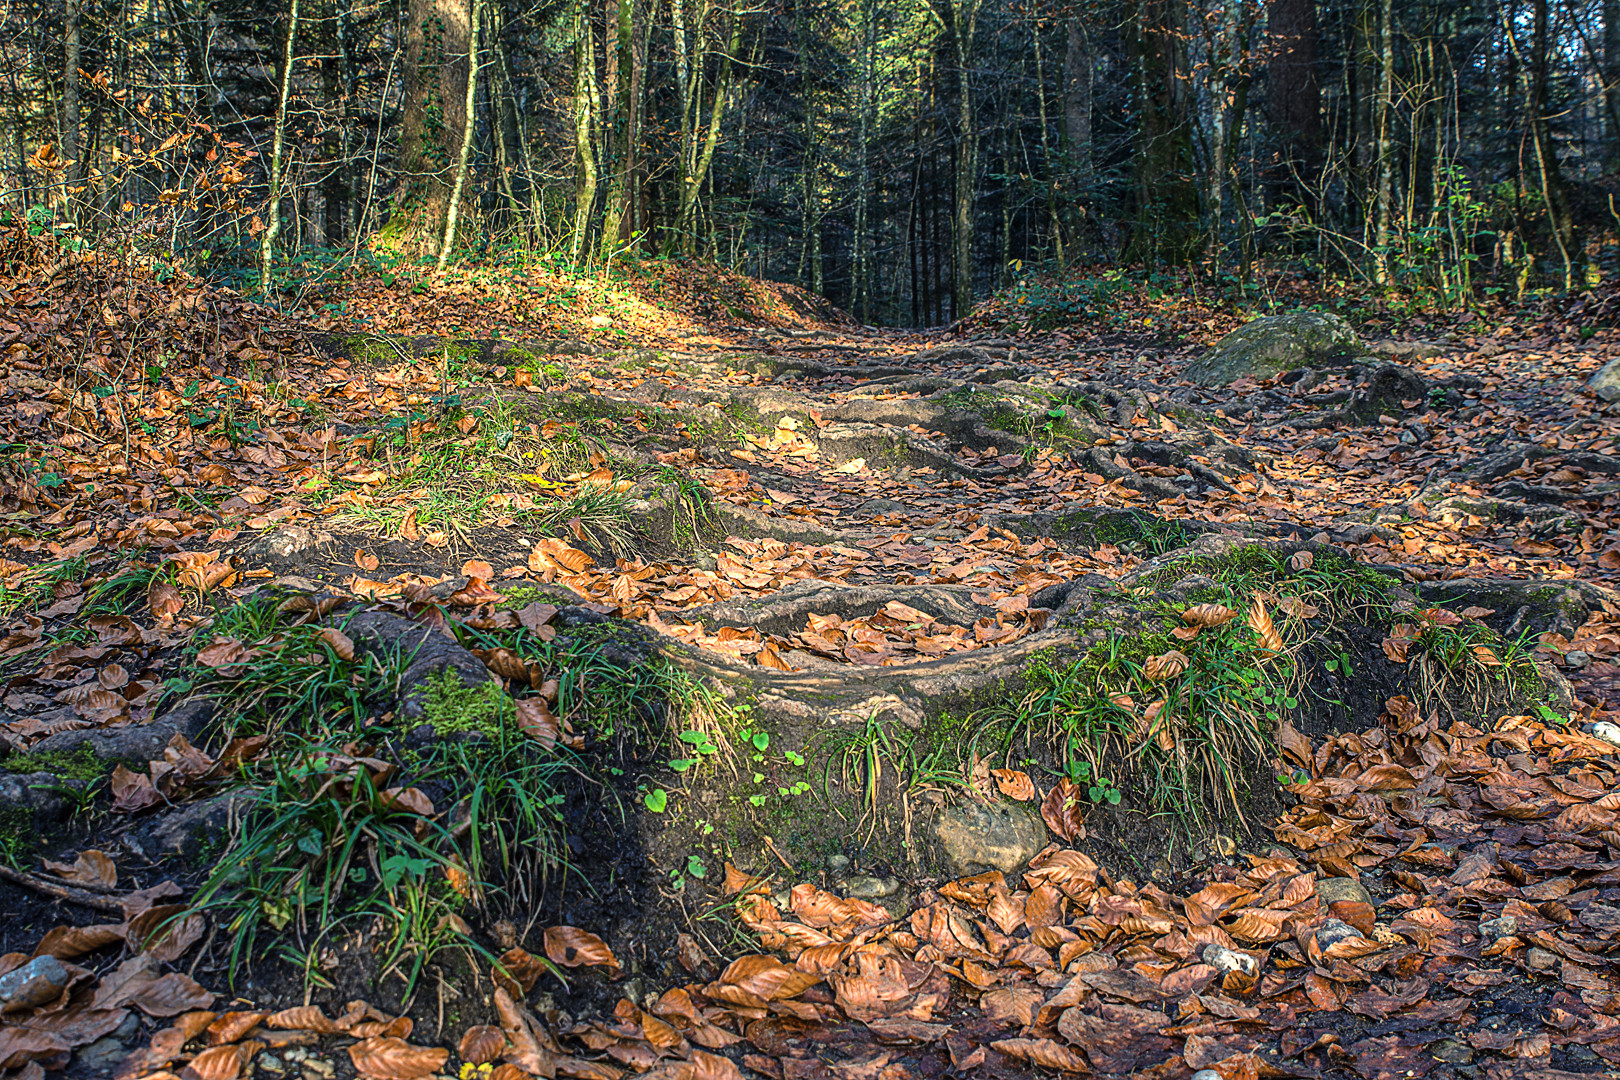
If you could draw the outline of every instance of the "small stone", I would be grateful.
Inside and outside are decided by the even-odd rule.
[[[1354,927],[1338,919],[1328,918],[1324,924],[1315,931],[1315,939],[1319,947],[1325,950],[1342,941],[1362,938],[1364,935]]]
[[[842,854],[832,854],[826,860],[829,871],[834,874],[841,874],[847,870],[850,864],[850,859],[846,856]]]
[[[1317,892],[1319,899],[1324,905],[1342,901],[1365,903],[1376,908],[1376,903],[1366,889],[1355,879],[1344,877],[1327,877],[1317,881]]]
[[[863,899],[880,899],[893,895],[900,890],[900,882],[894,877],[878,877],[867,875],[857,875],[849,879],[844,886],[846,896]]]
[[[1516,917],[1505,915],[1494,919],[1482,920],[1479,925],[1480,935],[1484,940],[1493,942],[1502,938],[1516,936],[1518,928]]]
[[[1597,738],[1615,745],[1620,746],[1620,725],[1605,721],[1599,721],[1592,726],[1591,734]]]
[[[1524,959],[1526,967],[1530,972],[1545,973],[1556,971],[1560,965],[1560,958],[1552,952],[1536,947],[1531,947],[1527,952]]]
[[[108,1035],[74,1051],[73,1060],[76,1069],[86,1074],[111,1073],[116,1071],[116,1066],[129,1056],[129,1051],[122,1040],[114,1035]]]
[[[1447,1039],[1433,1045],[1430,1049],[1431,1056],[1438,1061],[1455,1065],[1462,1065],[1471,1064],[1474,1059],[1474,1052],[1468,1044],[1454,1040]]]
[[[1232,858],[1238,853],[1238,845],[1234,839],[1223,834],[1217,833],[1210,838],[1210,847],[1213,854],[1223,858]]]
[[[1248,954],[1229,949],[1217,944],[1210,944],[1203,949],[1202,960],[1223,973],[1238,971],[1252,975],[1258,971],[1258,963],[1254,957]]]
[[[311,1056],[304,1061],[304,1070],[307,1075],[312,1072],[327,1080],[335,1076],[335,1066],[330,1062],[321,1058]]]
[[[614,324],[612,318],[604,314],[594,314],[589,317],[589,323],[592,327],[600,329],[610,327]]]
[[[1021,868],[1047,844],[1046,829],[1033,806],[1008,802],[984,803],[965,801],[946,808],[934,820],[931,830],[942,861],[964,877],[990,868],[1006,872]]]
[[[261,1070],[278,1075],[286,1072],[286,1067],[280,1059],[273,1055],[267,1054],[261,1054],[255,1058],[255,1063]]]
[[[57,999],[70,980],[69,973],[54,955],[45,954],[0,977],[0,1014],[27,1010]]]
[[[1591,663],[1591,657],[1587,652],[1580,650],[1570,650],[1564,654],[1563,661],[1566,666],[1572,669],[1579,670],[1583,669]]]
[[[1206,1068],[1198,1070],[1192,1074],[1191,1080],[1224,1080],[1221,1073],[1215,1070]]]

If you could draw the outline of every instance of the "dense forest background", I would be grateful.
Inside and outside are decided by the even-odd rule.
[[[871,324],[936,325],[964,316],[977,299],[1038,269],[1196,265],[1241,284],[1265,266],[1427,291],[1448,303],[1588,286],[1614,270],[1620,140],[1620,0],[637,0],[11,0],[2,12],[0,188],[5,207],[86,243],[119,245],[266,289],[337,260],[536,260],[599,271],[627,258],[694,257],[812,288]]]

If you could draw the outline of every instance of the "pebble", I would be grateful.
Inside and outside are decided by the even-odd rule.
[[[1192,1074],[1191,1080],[1224,1080],[1221,1073],[1215,1070],[1206,1068],[1198,1070]]]
[[[48,954],[33,959],[14,970],[0,977],[0,1014],[30,1009],[56,999],[70,980],[69,973],[55,956]]]
[[[305,1076],[315,1075],[327,1080],[335,1076],[335,1067],[331,1062],[315,1057],[308,1057],[303,1064]]]
[[[1557,970],[1560,964],[1560,958],[1552,952],[1536,947],[1531,947],[1525,955],[1526,968],[1530,971],[1540,973],[1545,973]]]
[[[1570,650],[1564,654],[1563,660],[1566,667],[1577,670],[1586,668],[1591,663],[1591,657],[1587,652],[1580,650]]]
[[[849,868],[850,860],[846,855],[840,854],[829,855],[826,861],[829,871],[835,874],[841,874]]]
[[[1482,920],[1479,925],[1481,937],[1486,940],[1493,942],[1502,938],[1516,936],[1518,928],[1517,919],[1513,916],[1502,916],[1494,919]]]
[[[1432,1057],[1438,1061],[1455,1065],[1462,1065],[1471,1064],[1474,1059],[1474,1052],[1468,1044],[1448,1039],[1435,1044],[1430,1051]]]
[[[1593,725],[1590,733],[1597,738],[1615,745],[1620,746],[1620,726],[1606,721],[1600,721]]]
[[[1217,944],[1210,944],[1203,949],[1202,960],[1224,973],[1239,971],[1253,975],[1258,969],[1258,964],[1255,958],[1245,953],[1238,952]]]
[[[265,1071],[276,1074],[280,1074],[286,1072],[286,1067],[280,1059],[273,1055],[267,1054],[261,1054],[254,1060],[257,1067]]]
[[[876,877],[868,875],[858,875],[850,878],[844,885],[845,896],[864,899],[879,899],[893,895],[899,891],[900,882],[894,877]]]
[[[1333,945],[1346,940],[1361,938],[1365,936],[1354,927],[1336,918],[1328,918],[1324,924],[1315,931],[1315,938],[1319,947],[1325,950]]]

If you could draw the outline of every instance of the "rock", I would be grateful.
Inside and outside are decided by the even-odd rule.
[[[1365,937],[1358,929],[1336,918],[1328,918],[1324,924],[1315,931],[1315,939],[1319,947],[1325,950],[1342,941]]]
[[[1345,901],[1364,903],[1376,908],[1376,903],[1366,889],[1355,879],[1343,877],[1329,877],[1321,879],[1317,882],[1317,894],[1323,904]]]
[[[67,814],[68,806],[58,790],[64,786],[79,788],[86,786],[84,781],[65,781],[48,772],[23,773],[0,772],[0,808],[27,815],[31,827],[37,828],[62,820]]]
[[[1194,1072],[1189,1080],[1224,1080],[1222,1074],[1215,1070],[1206,1068]]]
[[[892,499],[874,498],[863,503],[858,509],[860,513],[874,516],[882,514],[903,513],[907,510],[906,505]]]
[[[1226,336],[1203,357],[1190,365],[1186,373],[1190,380],[1204,386],[1224,386],[1244,376],[1264,378],[1295,368],[1307,366],[1333,366],[1365,354],[1366,350],[1348,324],[1336,315],[1305,311],[1255,319]]]
[[[1578,670],[1583,669],[1591,663],[1591,656],[1583,650],[1570,650],[1564,654],[1563,659],[1565,666]]]
[[[0,1014],[22,1011],[40,1006],[59,997],[70,980],[70,974],[55,956],[47,954],[36,958],[0,978]]]
[[[46,737],[31,747],[31,754],[70,753],[85,745],[98,760],[111,763],[142,763],[152,760],[162,760],[164,749],[177,733],[195,745],[205,741],[203,736],[215,714],[213,702],[197,700],[183,703],[164,715],[146,724],[131,724],[108,728],[95,728],[66,731]]]
[[[992,869],[1008,872],[1019,869],[1048,843],[1046,829],[1033,806],[1008,802],[986,803],[963,801],[941,810],[931,826],[941,860],[960,875],[969,875]]]
[[[208,847],[210,842],[230,835],[231,827],[253,804],[252,796],[239,791],[219,794],[209,798],[172,807],[151,818],[138,832],[140,845],[149,858],[177,854],[192,857]]]
[[[1481,937],[1487,941],[1493,942],[1502,938],[1516,936],[1518,927],[1516,918],[1512,916],[1502,916],[1494,919],[1482,920],[1479,925]]]
[[[858,875],[851,878],[844,884],[843,889],[846,896],[863,899],[879,899],[888,897],[898,892],[901,886],[897,878],[891,877],[878,877],[867,875]]]
[[[1608,362],[1588,380],[1586,387],[1607,403],[1620,400],[1620,357]]]
[[[1224,974],[1238,971],[1252,975],[1258,971],[1258,962],[1253,956],[1215,944],[1210,944],[1203,949],[1202,960]]]
[[[829,855],[826,861],[829,871],[836,875],[840,875],[847,870],[850,864],[850,860],[846,855],[840,854]]]
[[[1474,1052],[1468,1044],[1454,1040],[1447,1039],[1435,1044],[1430,1048],[1430,1054],[1435,1060],[1445,1063],[1456,1065],[1464,1065],[1471,1064],[1474,1059]]]
[[[466,686],[475,687],[497,680],[483,662],[454,640],[426,625],[386,612],[362,611],[348,621],[344,628],[360,652],[374,652],[384,657],[392,655],[410,657],[410,662],[398,680],[399,694],[397,707],[401,715],[412,720],[421,717],[426,684],[450,671]]]
[[[1525,954],[1524,960],[1527,970],[1538,973],[1551,973],[1560,969],[1561,961],[1558,955],[1538,947],[1531,947]]]
[[[1593,736],[1616,746],[1620,746],[1620,726],[1608,721],[1601,721],[1592,725],[1591,732]]]
[[[335,549],[337,543],[331,533],[295,525],[286,525],[271,531],[253,541],[242,552],[250,568],[266,565],[281,568],[300,562],[311,552],[318,552],[323,548]]]

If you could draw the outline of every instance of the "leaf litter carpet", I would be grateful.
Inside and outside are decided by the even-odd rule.
[[[436,516],[409,453],[435,439],[478,441],[488,417],[435,410],[451,386],[447,363],[362,363],[229,294],[83,264],[42,266],[5,282],[0,337],[8,368],[0,408],[22,453],[5,470],[7,589],[27,590],[46,562],[86,559],[89,576],[56,584],[6,630],[6,737],[19,748],[57,730],[147,721],[207,596],[241,595],[290,576],[368,597],[472,608],[508,582],[559,583],[608,612],[748,663],[783,669],[898,665],[1001,645],[1041,628],[1040,589],[1088,573],[1119,577],[1148,553],[1130,537],[1077,546],[1015,526],[1040,515],[1111,508],[1212,527],[1327,540],[1416,581],[1489,576],[1576,578],[1605,588],[1620,564],[1613,528],[1620,424],[1580,383],[1614,351],[1610,330],[1584,341],[1556,314],[1421,328],[1450,347],[1405,361],[1422,391],[1349,415],[1361,389],[1353,372],[1203,391],[1178,378],[1200,346],[1132,335],[972,341],[845,330],[690,330],[675,344],[597,332],[590,354],[541,354],[565,370],[568,392],[612,403],[577,468],[504,474],[471,521]],[[0,1068],[33,1078],[126,1024],[170,1022],[116,1074],[229,1080],[316,1047],[359,1076],[629,1077],[883,1080],[1041,1071],[1157,1076],[1555,1077],[1612,1071],[1620,1060],[1615,934],[1620,933],[1620,809],[1613,744],[1531,717],[1442,725],[1399,697],[1361,731],[1313,743],[1285,730],[1279,766],[1308,773],[1295,805],[1270,831],[1172,881],[1133,882],[1058,844],[1018,873],[936,883],[907,914],[790,881],[759,881],[729,869],[723,889],[766,952],[724,959],[679,942],[686,979],[620,1004],[612,1016],[569,1016],[546,1007],[540,958],[514,949],[491,974],[498,1025],[468,1029],[451,1049],[424,1045],[410,1021],[357,1002],[340,1015],[224,1001],[192,978],[182,959],[208,932],[180,915],[178,886],[120,891],[113,861],[93,850],[45,869],[71,899],[117,920],[69,927],[0,960],[0,977],[57,966],[42,981],[1,983]],[[676,470],[710,491],[724,535],[712,556],[657,545],[614,553],[578,521],[512,542],[549,502],[638,481],[627,464]],[[830,612],[773,632],[712,617],[738,598],[769,598],[809,583],[968,587],[982,615],[949,625],[899,601],[859,620]],[[1612,710],[1620,610],[1606,593],[1592,622],[1539,646],[1574,682],[1588,723]],[[173,570],[136,615],[91,615],[88,636],[61,637],[136,552]],[[543,417],[553,388],[496,357],[460,389],[535,410],[531,438],[582,421]],[[544,952],[557,966],[617,970],[617,958],[585,928],[551,927]],[[289,576],[252,542],[293,526],[330,537]],[[388,328],[409,334],[489,331],[449,304]],[[214,762],[170,761],[144,778],[156,785],[208,772]],[[715,439],[711,414],[741,401],[751,424]],[[1007,404],[1004,428],[957,418],[971,404],[978,420]],[[378,432],[404,431],[405,449],[393,457]]]

